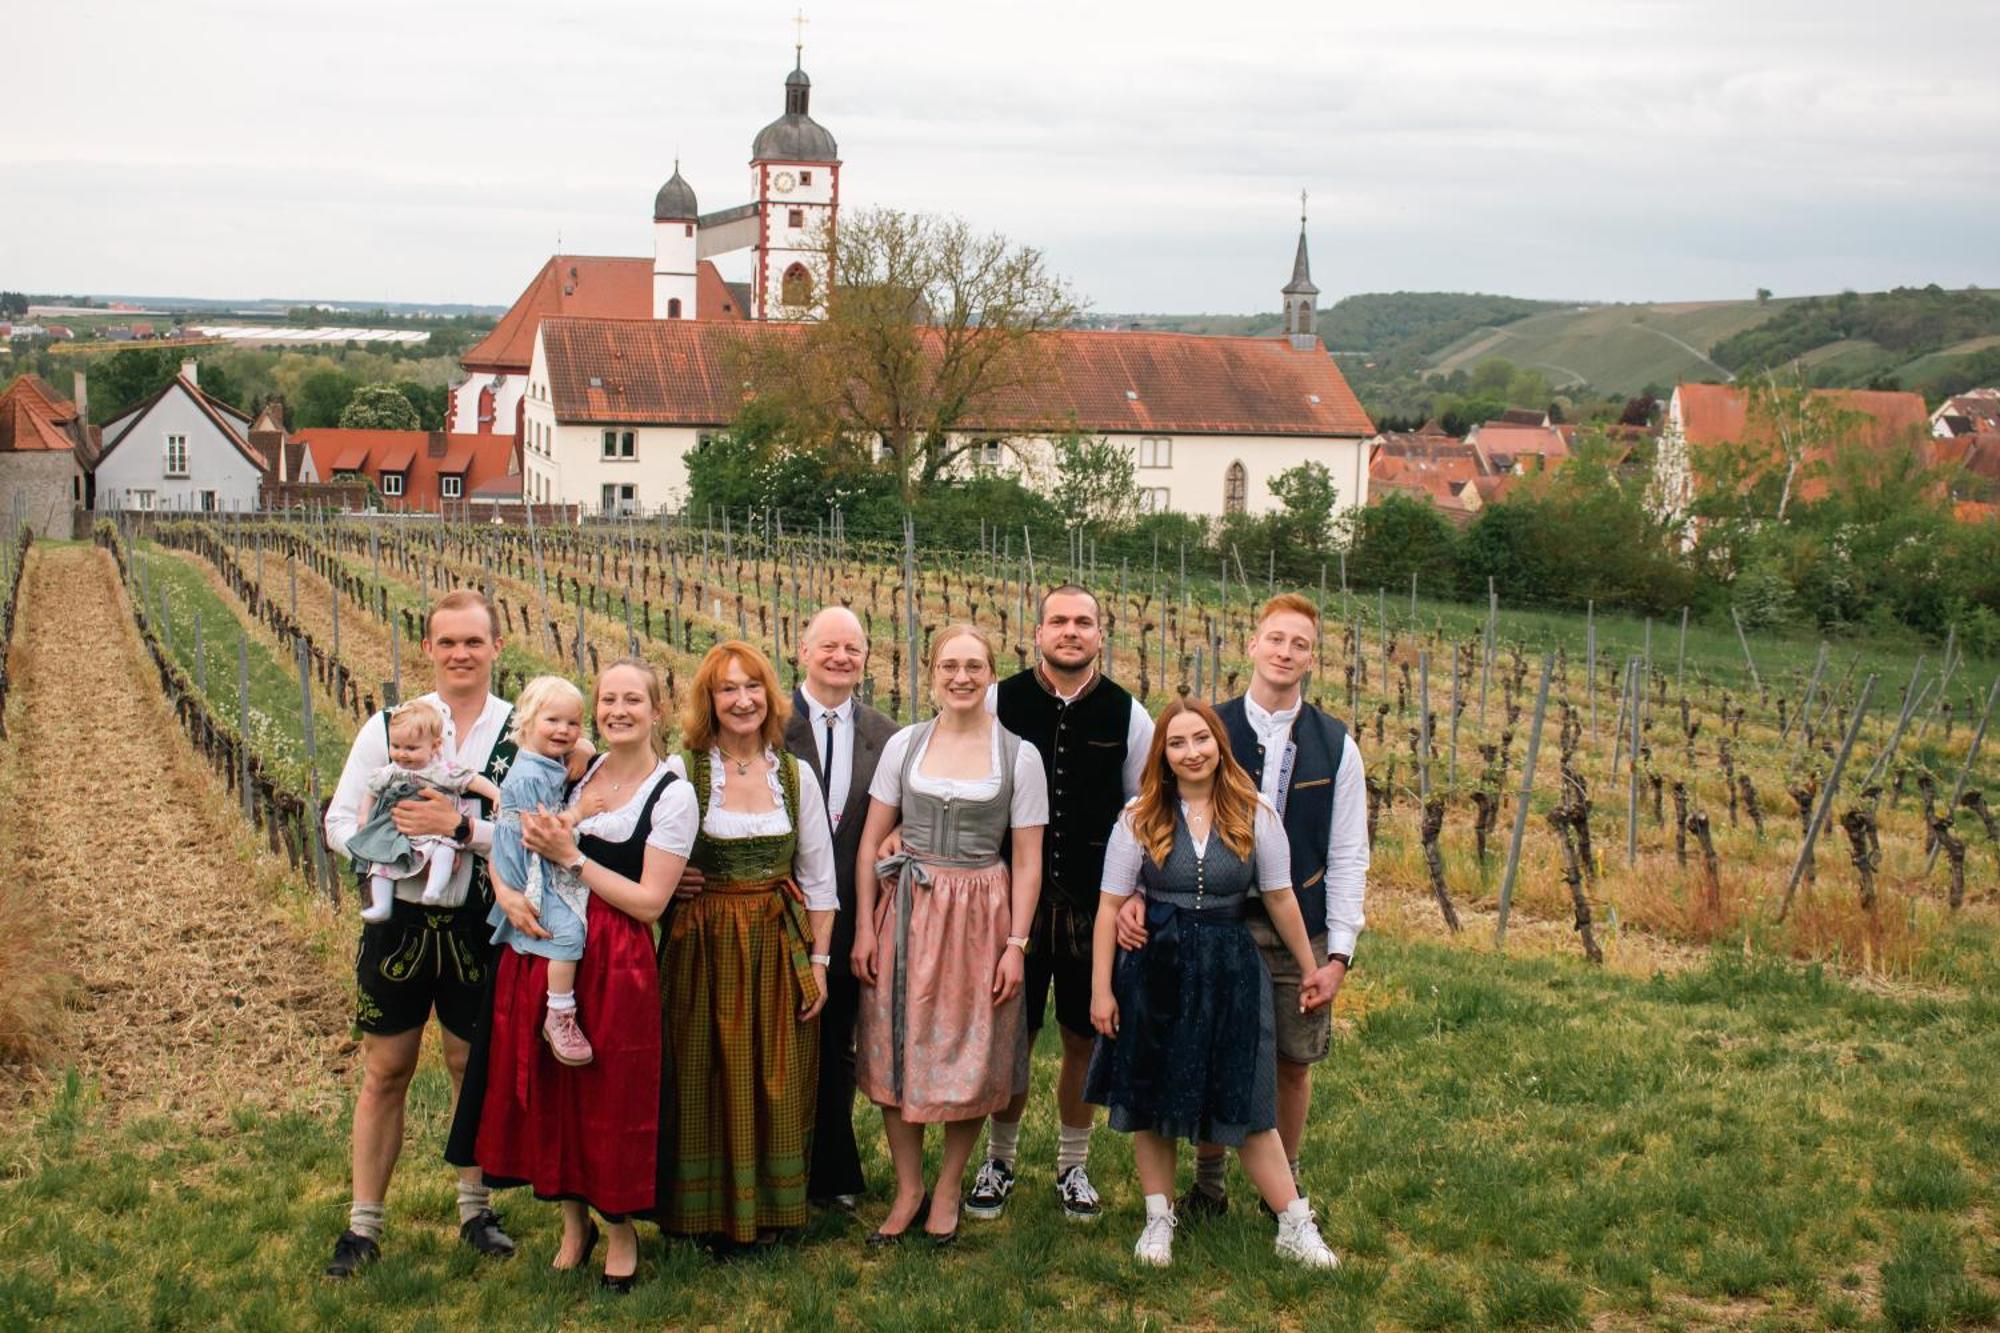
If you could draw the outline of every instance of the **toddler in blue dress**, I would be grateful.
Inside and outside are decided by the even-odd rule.
[[[574,685],[560,677],[544,676],[528,681],[514,707],[512,733],[518,752],[499,788],[499,812],[494,831],[491,871],[502,884],[526,896],[548,938],[535,938],[516,928],[496,901],[489,915],[494,943],[505,943],[518,952],[547,958],[547,1012],[542,1030],[556,1059],[569,1066],[590,1064],[595,1055],[578,1022],[573,986],[587,937],[588,889],[573,871],[526,850],[521,827],[522,814],[554,814],[574,828],[575,812],[567,807],[568,774],[565,760],[581,736],[583,697]]]

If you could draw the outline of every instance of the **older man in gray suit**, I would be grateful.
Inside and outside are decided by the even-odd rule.
[[[821,1044],[816,1121],[808,1184],[809,1198],[850,1209],[864,1186],[852,1119],[855,1084],[853,1037],[860,992],[849,962],[855,930],[855,864],[872,781],[881,749],[899,724],[854,697],[866,667],[868,643],[859,619],[843,606],[830,606],[815,614],[799,642],[800,664],[806,678],[795,692],[785,734],[786,748],[812,768],[826,797],[833,831],[840,909],[835,923],[828,980],[829,998],[820,1018]]]

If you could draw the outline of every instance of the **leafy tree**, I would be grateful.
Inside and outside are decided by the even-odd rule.
[[[1268,484],[1282,507],[1269,517],[1281,549],[1306,562],[1315,564],[1326,556],[1333,546],[1334,510],[1339,494],[1329,469],[1322,463],[1309,461],[1282,472]]]
[[[292,403],[298,429],[339,426],[341,414],[359,386],[353,377],[337,369],[328,368],[313,371],[303,377],[288,395],[288,402]]]
[[[802,327],[795,339],[761,339],[748,359],[758,393],[782,405],[802,437],[826,443],[840,437],[881,440],[906,499],[913,499],[980,442],[962,428],[976,412],[1045,381],[1052,349],[1038,335],[1069,324],[1079,309],[1064,283],[1048,271],[1041,253],[995,234],[977,234],[962,220],[876,209],[853,215],[827,240],[824,252],[839,282],[828,295],[824,319]]]
[[[25,294],[15,291],[0,291],[0,315],[15,318],[25,317],[29,308],[29,302]]]
[[[1758,287],[1755,292],[1756,300],[1759,305],[1766,305],[1772,299],[1772,293],[1770,289],[1762,287]]]
[[[443,429],[448,406],[449,390],[441,385],[429,386],[406,380],[396,382],[393,387],[406,398],[418,417],[418,429],[434,431]]]
[[[118,416],[170,383],[179,372],[180,358],[175,352],[165,349],[132,348],[119,351],[95,364],[90,374],[90,414],[93,421],[101,425]]]
[[[1136,459],[1130,451],[1101,438],[1070,431],[1054,439],[1055,481],[1049,500],[1067,528],[1076,529],[1086,527],[1108,528],[1125,524],[1137,513]]]
[[[1345,515],[1349,528],[1348,576],[1351,586],[1405,588],[1414,572],[1421,586],[1437,591],[1454,585],[1459,534],[1428,501],[1398,493]]]
[[[368,384],[355,389],[338,416],[339,427],[347,429],[394,430],[418,430],[421,424],[417,409],[395,384]]]

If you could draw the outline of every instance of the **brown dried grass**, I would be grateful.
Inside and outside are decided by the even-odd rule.
[[[164,701],[106,553],[82,547],[39,550],[24,593],[16,661],[21,671],[8,843],[0,860],[0,885],[24,887],[49,930],[40,948],[7,950],[67,969],[78,979],[71,1008],[34,1015],[48,1037],[48,1059],[10,1089],[17,1103],[45,1087],[50,1069],[66,1064],[97,1086],[109,1119],[165,1112],[201,1124],[222,1123],[231,1107],[300,1107],[334,1115],[352,1057],[347,996],[337,959],[342,935],[324,908],[282,891],[283,867],[257,853],[234,807],[189,746]]]

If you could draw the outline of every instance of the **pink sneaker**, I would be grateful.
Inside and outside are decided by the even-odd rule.
[[[591,1064],[594,1058],[594,1050],[577,1023],[575,1009],[548,1009],[543,1027],[543,1034],[557,1060],[564,1065],[575,1067]]]

